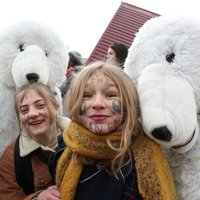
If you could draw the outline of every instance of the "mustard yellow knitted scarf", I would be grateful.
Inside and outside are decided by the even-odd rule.
[[[59,159],[57,163],[56,170],[56,183],[61,193],[61,200],[73,200],[75,196],[76,190],[83,167],[83,163],[75,163],[72,157],[72,152],[75,152],[80,155],[97,160],[112,160],[117,152],[108,147],[107,140],[111,141],[115,145],[119,144],[121,137],[120,132],[115,132],[108,135],[97,135],[92,133],[78,124],[72,122],[63,135],[64,141],[67,145],[66,149],[64,151]],[[134,143],[131,147],[136,165],[136,171],[138,179],[138,185],[140,193],[145,200],[176,200],[177,198],[176,193],[174,187],[174,183],[169,166],[162,153],[158,145],[152,141],[144,135],[141,135]]]
[[[116,151],[112,150],[107,144],[107,140],[111,141],[113,145],[120,143],[121,137],[120,133],[112,133],[108,135],[97,135],[92,133],[78,124],[72,122],[63,135],[64,141],[67,145],[67,147],[64,151],[58,162],[56,170],[56,182],[59,189],[62,195],[62,199],[65,200],[70,199],[68,200],[73,200],[75,193],[76,188],[83,168],[83,164],[79,163],[74,163],[74,160],[70,158],[72,158],[72,152],[76,152],[78,154],[92,159],[99,160],[110,160],[114,158]]]

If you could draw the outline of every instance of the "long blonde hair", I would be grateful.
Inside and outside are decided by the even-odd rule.
[[[140,127],[138,120],[139,116],[139,104],[137,92],[135,86],[133,82],[129,77],[122,69],[118,67],[101,61],[97,61],[87,66],[77,75],[73,81],[70,89],[69,110],[71,119],[76,122],[80,124],[79,117],[79,112],[81,105],[85,86],[90,77],[97,71],[101,72],[115,82],[120,94],[121,104],[122,116],[124,120],[122,125],[120,126],[121,136],[121,141],[119,147],[113,147],[111,143],[108,142],[111,148],[115,149],[118,152],[112,162],[112,168],[114,172],[118,171],[121,167],[123,163],[125,156],[129,150],[130,145],[134,136],[138,136]],[[115,167],[117,163],[117,168]]]

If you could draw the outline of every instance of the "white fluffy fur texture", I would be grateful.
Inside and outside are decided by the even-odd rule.
[[[1,109],[0,114],[0,153],[10,141],[16,137],[19,133],[19,127],[14,108],[14,94],[19,87],[29,82],[26,75],[33,73],[39,76],[38,82],[45,84],[56,91],[58,100],[61,106],[61,97],[57,86],[64,80],[64,74],[68,60],[68,54],[67,52],[68,48],[59,37],[57,33],[49,27],[43,24],[31,21],[23,21],[12,26],[0,34],[0,105]]]
[[[200,146],[199,127],[200,123],[199,119],[200,103],[200,21],[195,19],[191,19],[183,17],[177,17],[169,18],[161,16],[151,19],[144,24],[136,35],[135,39],[129,50],[129,53],[125,63],[125,70],[137,84],[141,110],[141,121],[147,135],[161,145],[172,168],[173,173],[178,194],[181,200],[200,200]],[[166,140],[161,137],[163,133],[160,127],[166,127],[172,135]],[[157,137],[152,133],[157,128]]]

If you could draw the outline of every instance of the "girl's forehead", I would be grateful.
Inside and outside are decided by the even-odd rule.
[[[98,77],[110,79],[108,75],[107,75],[103,72],[99,70],[98,70],[91,74],[91,77],[90,75],[89,79],[94,78],[98,78]]]
[[[43,99],[43,97],[39,94],[38,93],[38,92],[33,89],[32,89],[28,91],[27,91],[21,101],[21,105],[22,104],[32,101],[35,101],[39,99]]]
[[[118,87],[115,81],[114,81],[110,78],[107,76],[101,74],[101,75],[98,76],[98,75],[91,76],[86,82],[85,87],[97,87],[99,84],[102,85],[102,86],[107,88],[115,86],[118,90]]]
[[[100,83],[107,82],[113,82],[111,78],[108,78],[110,77],[106,75],[102,72],[100,71],[96,71],[98,72],[93,73],[89,78],[87,81],[88,83],[91,82],[96,82]]]
[[[32,98],[35,96],[41,96],[33,89],[31,89],[27,91],[26,92],[23,99]]]
[[[94,72],[90,75],[93,76],[103,76],[101,75],[105,76],[105,75],[102,71],[98,70]]]

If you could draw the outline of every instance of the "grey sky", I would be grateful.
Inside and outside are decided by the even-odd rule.
[[[120,0],[74,0],[4,0],[0,0],[1,5],[0,8],[0,32],[8,26],[18,21],[29,19],[44,23],[50,26],[58,32],[65,43],[69,46],[71,50],[78,50],[84,57],[88,57],[103,33],[122,1]],[[200,18],[199,6],[197,0],[127,0],[125,2],[151,11],[165,16],[180,15]]]

